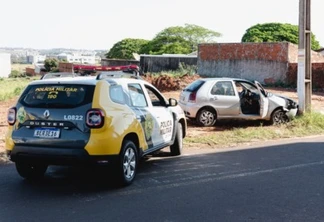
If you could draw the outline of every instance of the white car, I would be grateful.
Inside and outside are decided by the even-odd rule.
[[[284,123],[296,116],[298,109],[297,103],[291,99],[281,96],[275,95],[266,91],[259,82],[256,81],[252,82],[244,79],[228,78],[201,78],[191,83],[180,93],[179,104],[184,111],[187,118],[194,120],[200,125],[205,126],[210,126],[214,125],[217,119],[233,118],[234,119],[267,120],[274,124]]]

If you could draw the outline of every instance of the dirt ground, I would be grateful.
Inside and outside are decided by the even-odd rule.
[[[4,146],[4,141],[5,135],[7,128],[7,111],[10,107],[14,105],[16,98],[5,102],[0,102],[0,159],[3,158],[5,149]],[[214,134],[216,130],[217,131],[226,129],[226,126],[222,125],[217,125],[213,127],[199,127],[188,121],[188,128],[187,137],[196,137],[200,135]],[[313,93],[312,98],[312,109],[315,111],[319,111],[324,113],[324,92],[319,93]],[[298,101],[298,97],[296,92],[290,88],[289,90],[281,88],[267,88],[267,90],[275,94],[278,94],[290,97],[296,101]],[[163,93],[167,98],[173,98],[178,99],[182,88],[188,83],[185,82],[181,82],[180,89],[171,91],[164,90]],[[205,149],[211,148],[206,144],[202,144],[198,147],[185,147],[185,149]],[[213,149],[216,147],[212,147]]]

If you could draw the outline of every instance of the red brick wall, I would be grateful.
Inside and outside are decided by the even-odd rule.
[[[34,68],[26,67],[25,70],[27,76],[35,76],[36,75],[35,70]]]
[[[73,70],[73,63],[66,63],[60,62],[59,65],[59,71],[62,72],[71,72],[72,74]]]
[[[260,60],[282,62],[288,62],[288,53],[289,43],[223,43],[217,44],[199,44],[199,59],[202,60],[219,60],[217,61],[224,60]]]
[[[324,63],[312,63],[312,88],[315,89],[324,89]],[[289,63],[288,68],[288,70],[286,74],[286,80],[287,84],[294,86],[297,86],[298,65],[297,63]]]

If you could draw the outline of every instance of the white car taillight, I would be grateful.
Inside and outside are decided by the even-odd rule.
[[[13,125],[15,123],[16,119],[16,108],[14,107],[12,108],[11,108],[8,110],[7,121],[9,125]]]
[[[196,92],[191,92],[189,96],[188,102],[190,102],[195,103],[196,101]]]
[[[99,128],[103,126],[104,124],[104,112],[102,110],[98,109],[90,109],[86,114],[86,125],[91,128]]]

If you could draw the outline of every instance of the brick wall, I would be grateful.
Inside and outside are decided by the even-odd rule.
[[[296,79],[297,73],[297,67],[294,67],[293,63],[297,63],[298,57],[298,46],[287,42],[280,43],[234,43],[200,44],[198,47],[198,72],[201,76],[210,77],[224,77],[243,78],[252,80],[256,80],[262,83],[269,83],[282,82],[286,84],[295,84],[294,79]],[[316,52],[312,52],[312,63],[324,63],[324,56]],[[315,65],[314,67],[318,66],[318,68],[314,70],[314,78],[316,79],[321,78],[321,71],[324,67],[321,65]]]
[[[315,89],[324,89],[324,63],[312,63],[312,88]],[[288,65],[288,69],[286,75],[286,83],[294,87],[297,87],[297,82],[298,68],[298,64],[296,63],[291,63]]]
[[[287,52],[289,47],[289,43],[226,43],[212,44],[200,44],[198,54],[199,52],[199,59],[203,61],[207,61],[216,60],[218,61],[223,60],[260,60],[267,61],[288,62],[288,56]]]
[[[60,62],[59,65],[59,71],[62,72],[68,72],[72,73],[73,71],[73,63],[68,63]]]
[[[25,70],[27,76],[35,76],[36,75],[35,70],[34,68],[26,67]]]

